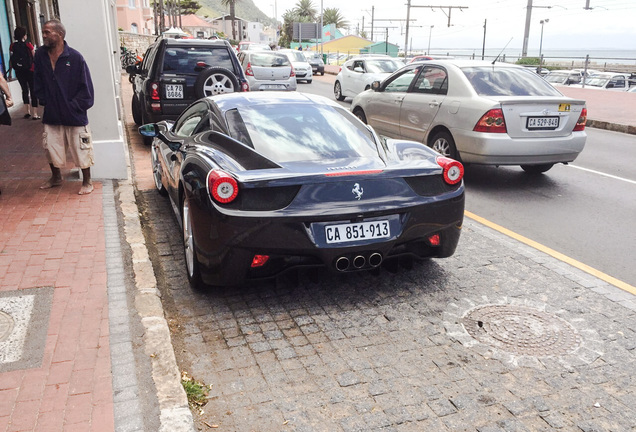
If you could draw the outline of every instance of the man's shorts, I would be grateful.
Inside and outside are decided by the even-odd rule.
[[[44,124],[43,145],[49,162],[56,168],[64,168],[66,164],[66,149],[68,148],[75,164],[78,168],[83,169],[89,168],[94,164],[94,160],[92,140],[90,130],[88,126],[74,126],[52,125]]]

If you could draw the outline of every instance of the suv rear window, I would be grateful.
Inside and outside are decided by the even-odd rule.
[[[208,47],[167,47],[164,54],[163,73],[188,74],[198,74],[201,68],[197,68],[197,64],[203,63],[207,66],[224,67],[234,72],[234,67],[229,54],[228,50],[223,47],[216,48]]]

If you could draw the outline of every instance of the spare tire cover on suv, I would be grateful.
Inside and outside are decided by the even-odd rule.
[[[200,72],[195,83],[194,89],[197,97],[200,98],[220,94],[240,91],[238,79],[233,72],[226,68],[220,67],[209,67]]]

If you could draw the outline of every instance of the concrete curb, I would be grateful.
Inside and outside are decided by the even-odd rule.
[[[128,153],[127,180],[119,182],[119,204],[122,212],[125,238],[132,251],[132,261],[136,291],[134,295],[134,306],[139,315],[144,331],[143,341],[145,354],[149,356],[152,368],[151,375],[156,388],[160,414],[160,425],[159,432],[191,432],[195,430],[193,417],[188,405],[187,397],[181,382],[181,377],[172,345],[169,327],[165,317],[154,272],[142,230],[131,171],[132,157]],[[130,139],[125,132],[126,149]]]
[[[595,120],[589,118],[585,126],[596,128],[634,135],[636,135],[636,126],[618,124],[605,121]]]

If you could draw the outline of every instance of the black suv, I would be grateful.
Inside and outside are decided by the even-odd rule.
[[[226,40],[205,40],[160,38],[148,48],[141,63],[127,68],[133,83],[132,111],[134,120],[138,125],[166,120],[174,120],[192,103],[200,98],[218,94],[249,90],[249,86],[233,48]]]

